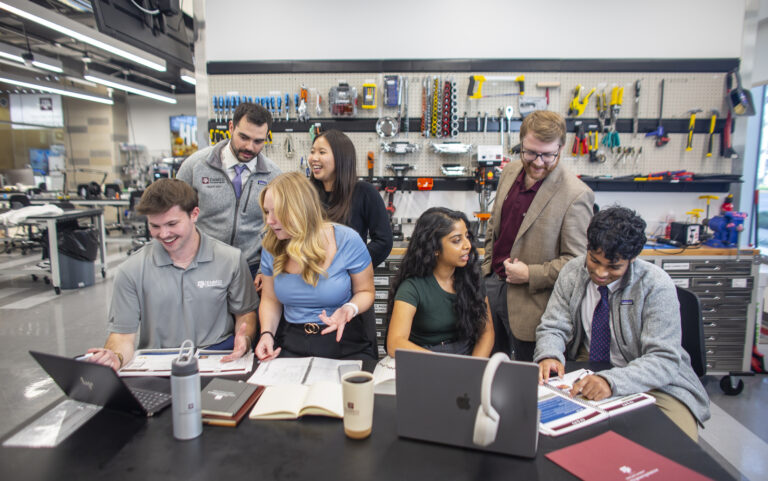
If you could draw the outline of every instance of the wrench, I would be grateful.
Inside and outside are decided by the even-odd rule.
[[[511,122],[514,111],[513,106],[506,106],[505,113],[507,121],[507,125],[508,139],[509,146],[511,149],[512,143],[512,139],[511,135],[512,131],[511,126]]]

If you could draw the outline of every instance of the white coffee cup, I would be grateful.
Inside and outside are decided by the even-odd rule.
[[[351,439],[365,439],[371,434],[374,403],[374,391],[373,374],[363,371],[348,372],[342,376],[342,381],[344,412],[343,422],[345,434]]]

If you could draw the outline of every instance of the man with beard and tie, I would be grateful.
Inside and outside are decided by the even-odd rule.
[[[238,248],[245,254],[252,277],[258,272],[261,254],[261,231],[264,224],[258,196],[268,182],[280,174],[280,169],[269,159],[262,152],[269,135],[273,117],[264,107],[251,103],[242,103],[237,108],[229,125],[230,138],[194,153],[183,162],[177,177],[192,186],[198,192],[200,212],[197,224],[200,230],[214,238]]]

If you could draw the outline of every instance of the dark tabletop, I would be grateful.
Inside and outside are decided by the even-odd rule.
[[[341,420],[324,417],[308,417],[295,421],[253,421],[246,418],[237,428],[205,426],[201,437],[187,441],[176,441],[172,434],[172,414],[170,408],[149,419],[103,410],[55,449],[0,448],[0,479],[12,479],[195,480],[240,479],[285,480],[366,480],[370,479],[425,480],[470,479],[493,480],[577,479],[544,457],[546,453],[612,430],[687,467],[716,479],[733,479],[719,465],[654,406],[644,407],[572,433],[554,438],[540,435],[538,455],[532,460],[399,438],[397,434],[396,400],[394,396],[376,395],[373,434],[367,440],[355,441],[345,437]],[[168,378],[131,378],[130,384],[169,390]]]

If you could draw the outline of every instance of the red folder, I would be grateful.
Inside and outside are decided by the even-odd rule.
[[[677,481],[683,480],[690,481],[711,479],[700,474],[623,437],[615,432],[609,431],[589,440],[546,454],[547,458],[581,479],[585,481],[632,481],[636,480],[649,481],[660,481],[664,480]]]

